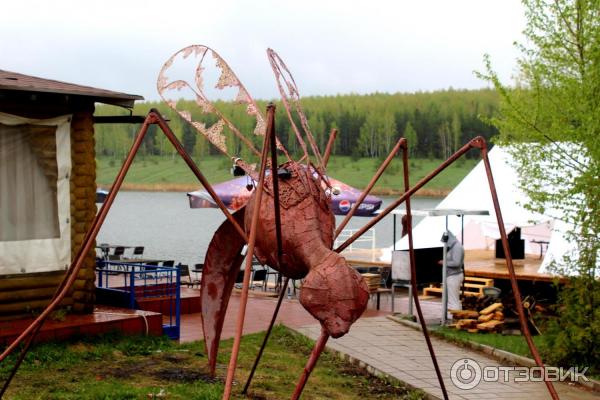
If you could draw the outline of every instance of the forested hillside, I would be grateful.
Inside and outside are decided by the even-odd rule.
[[[488,138],[496,134],[495,128],[482,122],[482,118],[494,115],[497,109],[498,99],[494,91],[486,89],[472,91],[451,89],[442,91],[405,94],[387,94],[320,96],[302,98],[302,105],[321,151],[325,147],[331,128],[337,128],[339,132],[333,154],[357,157],[379,158],[386,155],[399,137],[404,136],[409,140],[411,156],[419,158],[445,158],[467,141],[478,135]],[[183,142],[186,149],[196,157],[217,154],[216,150],[164,104],[159,102],[144,102],[136,106],[134,113],[143,115],[151,108],[157,108],[171,121],[170,125]],[[132,138],[140,127],[126,124],[96,125],[96,148],[98,157],[122,158],[131,145]],[[277,108],[276,125],[278,135],[290,152],[297,153],[299,149],[281,102],[275,102]],[[171,146],[162,135],[156,133],[156,127],[152,127],[142,148],[142,153],[148,155],[171,155],[173,151]],[[253,123],[237,105],[220,101],[218,106],[243,133],[253,132]],[[177,106],[191,111],[194,118],[210,124],[215,121],[214,117],[202,114],[192,101],[180,100]],[[126,110],[109,106],[98,106],[95,115],[127,114]],[[248,152],[239,141],[234,139],[233,144],[236,154],[249,159]],[[258,104],[264,111],[267,102],[258,100]],[[261,141],[254,137],[257,144]]]

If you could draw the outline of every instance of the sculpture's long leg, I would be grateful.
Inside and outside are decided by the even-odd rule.
[[[364,189],[359,198],[355,203],[344,219],[336,229],[336,231],[334,235],[334,239],[337,238],[352,217],[358,209],[358,208],[363,201],[370,192],[375,184],[381,176],[394,157],[402,146],[406,147],[406,138],[400,138],[392,150],[381,165],[365,189]]]
[[[278,166],[276,148],[276,140],[274,114],[274,106],[273,112],[268,114],[270,129],[267,130],[266,135],[270,135],[271,163],[271,173],[273,185],[273,196],[275,219],[275,224],[277,248],[277,260],[279,265],[282,265],[282,257],[283,253],[282,242],[281,223],[280,210]],[[284,288],[288,287],[289,279],[287,276],[285,282],[281,289],[278,301],[268,328],[262,343],[245,386],[242,392],[245,394],[250,384],[267,342],[270,336],[271,331],[278,314],[285,292]]]
[[[418,296],[418,291],[416,279],[416,265],[413,242],[412,221],[410,197],[408,197],[405,204],[406,210],[409,247],[409,254],[411,273],[411,287],[417,313],[422,330],[434,367],[444,399],[448,400],[448,395],[432,344],[430,338],[425,320],[423,315]],[[407,142],[403,142],[403,156],[404,190],[406,193],[409,189],[409,176],[408,153]],[[412,301],[409,297],[408,302]]]
[[[291,398],[293,400],[297,400],[300,396],[310,375],[316,364],[325,346],[329,336],[325,329],[322,328],[321,334],[314,347],[312,351],[309,359],[297,384],[294,392]]]
[[[324,170],[326,168],[333,148],[333,144],[336,138],[338,131],[334,128],[331,132],[324,154],[323,159],[323,166]]]
[[[487,145],[482,138],[479,142],[479,146],[484,164],[497,220],[509,275],[517,309],[520,323],[522,331],[532,355],[537,365],[542,369],[542,376],[545,376],[545,368],[541,358],[531,336],[526,316],[522,305],[521,296],[516,277],[502,215],[494,181],[487,153]],[[555,400],[559,399],[558,395],[551,381],[544,380],[551,397]]]
[[[279,265],[282,265],[283,247],[281,225],[281,218],[279,194],[279,181],[278,168],[276,143],[275,122],[274,116],[275,112],[275,106],[271,104],[268,109],[268,123],[267,130],[265,135],[269,135],[270,148],[271,152],[271,173],[273,189],[273,199],[275,222],[275,228],[277,247],[277,260]]]
[[[270,134],[269,129],[273,129],[274,113],[274,107],[271,103],[268,108],[267,134],[265,134],[261,159],[261,165],[258,182],[254,198],[255,204],[252,216],[245,267],[242,292],[240,299],[240,303],[237,321],[236,332],[230,358],[224,390],[223,399],[230,399],[237,361],[240,346],[248,294],[256,236],[260,208],[265,181],[266,172],[267,156],[269,148]]]
[[[273,327],[277,317],[283,298],[285,295],[285,289],[288,286],[290,278],[286,276],[284,284],[281,288],[276,307],[262,343],[245,385],[242,392],[244,394],[246,394],[249,387],[253,378],[255,371],[262,356],[264,349],[269,338]]]

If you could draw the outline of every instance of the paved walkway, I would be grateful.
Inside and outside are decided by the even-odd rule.
[[[363,362],[372,369],[392,376],[413,387],[422,389],[433,398],[442,398],[442,393],[422,333],[412,328],[390,320],[383,316],[368,318],[362,318],[355,323],[348,334],[339,339],[330,339],[327,345],[329,349],[341,352]],[[538,400],[551,398],[543,382],[533,382],[515,383],[511,377],[508,382],[483,382],[469,390],[461,390],[453,384],[450,378],[451,365],[457,361],[466,358],[474,360],[482,367],[500,365],[498,361],[478,352],[466,349],[437,338],[432,338],[434,348],[444,379],[445,385],[451,399],[469,400],[482,399]],[[571,385],[557,383],[555,386],[562,400],[577,400],[600,399],[598,395]],[[296,329],[314,340],[319,336],[320,327],[317,323]]]
[[[257,333],[267,329],[273,314],[277,300],[276,298],[263,296],[255,297],[251,295],[248,300],[244,325],[243,334]],[[294,329],[317,322],[301,305],[297,299],[285,299],[282,303],[276,322],[283,324],[290,328]],[[181,333],[180,342],[187,342],[199,340],[203,340],[202,321],[199,313],[181,315]],[[232,338],[235,333],[239,309],[240,299],[239,293],[234,293],[231,297],[229,302],[221,338],[224,339]],[[370,307],[363,315],[362,318],[387,315],[390,312],[378,311]]]
[[[371,369],[394,377],[413,387],[423,389],[431,398],[443,398],[422,333],[412,328],[387,319],[391,305],[389,298],[382,298],[381,311],[374,310],[375,303],[371,302],[366,312],[353,326],[347,335],[339,339],[330,339],[328,343],[329,349],[341,352],[361,361]],[[473,389],[463,390],[455,386],[450,379],[451,365],[459,360],[468,358],[476,361],[480,367],[500,365],[498,361],[484,354],[458,346],[432,336],[434,348],[443,373],[445,383],[451,399],[469,400],[480,399],[540,400],[550,398],[545,385],[539,382],[515,383],[511,378],[509,382],[482,382]],[[283,302],[277,321],[314,339],[319,336],[320,327],[311,315],[306,312],[296,299],[287,299]],[[244,327],[244,334],[254,333],[266,330],[276,303],[276,299],[262,296],[254,297],[250,295],[248,303]],[[202,340],[202,326],[200,314],[182,315],[181,341]],[[560,383],[555,385],[562,400],[599,400],[600,396],[578,387]],[[239,305],[239,293],[234,293],[230,300],[222,335],[223,339],[233,337]],[[438,299],[421,301],[426,320],[438,319],[441,306]],[[407,312],[408,300],[404,293],[396,298],[396,311]]]

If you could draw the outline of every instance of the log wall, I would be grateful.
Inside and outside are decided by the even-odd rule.
[[[95,149],[93,118],[94,107],[91,105],[87,108],[74,113],[71,125],[71,147],[72,163],[70,185],[71,195],[71,242],[72,260],[76,255],[79,249],[96,213],[95,195],[96,191],[96,172]],[[93,247],[86,256],[84,264],[76,280],[73,292],[73,312],[92,312],[95,298],[95,251]]]
[[[11,109],[5,110],[0,101],[0,111],[7,112],[31,118],[47,118],[72,113],[71,130],[71,152],[72,164],[70,180],[71,222],[71,244],[72,258],[75,256],[96,213],[95,194],[96,189],[95,148],[93,120],[94,105],[90,102],[78,104],[74,108],[54,110],[48,113],[43,111],[43,107],[38,108],[25,104],[18,106],[12,102]],[[5,320],[34,314],[46,307],[60,282],[65,275],[65,271],[8,275],[0,276],[0,319]],[[88,253],[73,287],[61,304],[62,307],[75,312],[92,312],[95,299],[95,248]]]

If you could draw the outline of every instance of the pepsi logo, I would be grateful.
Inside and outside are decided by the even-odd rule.
[[[346,213],[350,210],[351,206],[351,205],[350,201],[346,200],[341,200],[339,203],[339,208],[342,212]]]

